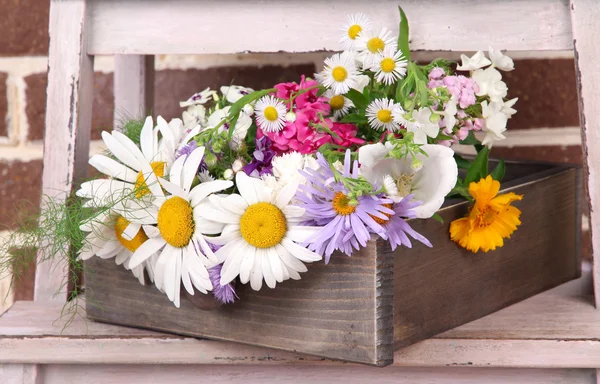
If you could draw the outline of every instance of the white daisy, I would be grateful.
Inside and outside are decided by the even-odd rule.
[[[344,50],[354,51],[357,40],[359,36],[363,31],[370,30],[372,26],[369,18],[365,15],[361,13],[356,14],[350,15],[349,14],[348,21],[341,29],[343,32],[340,42]]]
[[[360,53],[360,61],[363,62],[363,68],[369,68],[372,64],[373,60],[377,60],[378,55],[383,52],[389,47],[395,48],[397,43],[397,37],[391,31],[384,27],[378,34],[371,30],[365,31],[359,35],[356,48]]]
[[[287,112],[286,107],[282,101],[270,95],[268,96],[264,96],[256,102],[255,109],[257,123],[258,127],[264,131],[271,132],[277,132],[283,129],[286,123],[285,116]]]
[[[146,219],[148,224],[156,224],[143,227],[150,238],[138,248],[129,261],[129,265],[132,269],[145,261],[154,253],[159,253],[155,266],[155,286],[166,293],[177,308],[180,303],[180,289],[181,283],[189,294],[194,295],[194,287],[203,294],[212,289],[207,269],[217,264],[217,260],[204,235],[221,233],[223,225],[204,220],[200,217],[198,208],[204,199],[212,193],[224,190],[234,185],[231,181],[220,180],[202,183],[191,189],[192,184],[204,154],[204,146],[196,149],[188,156],[178,158],[171,168],[168,181],[161,179],[160,184],[171,196],[165,196],[162,190],[154,200],[154,206],[146,210]],[[157,179],[152,174],[149,179]]]
[[[350,108],[354,106],[353,102],[345,96],[341,95],[336,95],[330,88],[324,93],[324,97],[328,98],[330,107],[334,117],[337,119],[341,119],[344,116],[348,114]]]
[[[251,88],[244,87],[242,86],[232,85],[230,86],[221,86],[220,90],[223,95],[228,102],[233,104],[243,97],[255,91]]]
[[[209,88],[207,86],[207,88],[200,92],[198,92],[194,94],[185,101],[180,102],[180,107],[185,108],[183,107],[188,107],[192,105],[200,104],[204,104],[211,100],[212,97],[214,92]]]
[[[401,125],[393,119],[393,115],[398,113],[401,108],[399,104],[394,103],[394,101],[386,98],[379,99],[376,99],[370,103],[366,110],[366,115],[372,128],[379,130],[396,131]]]
[[[375,72],[375,76],[379,82],[388,85],[395,83],[399,79],[403,78],[406,73],[407,62],[404,58],[401,51],[396,52],[394,47],[390,46],[384,49],[377,57],[377,59],[372,61],[371,71]]]
[[[336,94],[344,94],[357,85],[357,78],[358,72],[355,63],[355,59],[352,53],[346,51],[344,52],[335,54],[325,60],[323,70],[319,75],[318,80],[326,87],[331,89]]]
[[[85,222],[79,228],[85,232],[89,232],[86,236],[83,246],[78,252],[80,260],[87,260],[94,256],[106,259],[115,257],[115,261],[117,265],[123,265],[126,269],[130,269],[128,265],[129,260],[133,254],[148,238],[143,230],[140,229],[130,240],[123,238],[123,231],[129,226],[129,221],[114,211],[110,210],[101,213],[92,219]],[[131,269],[132,273],[139,281],[142,285],[145,284],[145,279],[144,270],[148,270],[148,275],[151,281],[154,281],[154,264],[156,260],[156,254],[153,254],[143,263]]]
[[[303,262],[312,262],[321,260],[321,256],[298,244],[303,243],[316,233],[320,228],[299,225],[305,210],[290,204],[298,187],[297,183],[290,183],[278,193],[273,193],[265,184],[263,180],[250,177],[240,171],[236,176],[236,185],[240,193],[223,197],[214,195],[209,198],[210,204],[203,208],[201,215],[208,219],[225,225],[221,235],[210,240],[215,243],[224,246],[215,253],[219,261],[223,263],[220,285],[228,284],[239,275],[242,283],[250,283],[253,290],[261,290],[263,279],[269,288],[274,288],[277,282],[281,282],[289,278],[299,279],[299,273],[307,270]]]

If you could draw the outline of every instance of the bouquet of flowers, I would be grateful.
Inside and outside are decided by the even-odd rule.
[[[507,121],[514,113],[515,99],[507,100],[507,87],[500,72],[513,70],[513,60],[490,47],[488,57],[481,51],[470,57],[463,56],[460,66],[440,59],[423,66],[410,61],[407,20],[402,11],[398,37],[385,28],[375,30],[365,14],[350,15],[340,41],[344,50],[326,59],[323,71],[295,82],[275,84],[272,89],[256,90],[234,85],[221,87],[219,91],[205,89],[179,104],[185,109],[181,119],[146,118],[144,122],[129,122],[122,131],[102,132],[107,154],[93,156],[88,163],[108,177],[84,182],[76,193],[91,212],[80,225],[86,236],[79,251],[79,259],[111,258],[128,269],[144,284],[148,279],[178,307],[182,288],[191,295],[211,293],[225,304],[236,300],[234,282],[249,284],[253,290],[272,288],[288,279],[300,279],[310,262],[329,262],[331,257],[350,256],[377,236],[388,242],[392,250],[402,246],[410,248],[414,240],[432,248],[426,237],[412,229],[410,219],[433,219],[447,196],[462,197],[474,203],[467,216],[451,223],[449,235],[458,245],[474,252],[495,250],[518,228],[520,211],[510,204],[523,197],[512,193],[498,195],[505,165],[502,161],[488,173],[488,154],[495,141],[504,139]],[[479,154],[473,159],[464,159],[451,149],[457,145],[473,145]]]

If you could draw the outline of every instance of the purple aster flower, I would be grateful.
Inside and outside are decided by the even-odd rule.
[[[177,150],[176,155],[176,159],[182,156],[188,156],[198,147],[197,143],[193,140],[189,142],[189,143]]]
[[[208,269],[209,277],[211,282],[213,286],[213,293],[215,298],[221,303],[226,304],[233,303],[237,296],[234,288],[231,282],[223,286],[220,283],[222,264],[217,265]]]
[[[254,177],[258,177],[264,175],[272,174],[272,167],[271,163],[273,158],[275,155],[275,151],[271,150],[271,141],[268,137],[264,136],[261,138],[255,140],[256,146],[252,161],[243,167],[243,171],[248,175]]]
[[[387,220],[388,216],[395,213],[385,204],[391,204],[393,200],[373,195],[365,195],[358,197],[356,205],[351,205],[348,196],[350,192],[341,181],[336,181],[328,161],[318,152],[317,159],[321,169],[300,171],[306,178],[307,184],[299,187],[300,191],[297,195],[299,206],[305,209],[305,217],[314,224],[323,227],[308,244],[309,249],[324,256],[326,264],[335,250],[339,250],[350,256],[352,252],[366,246],[371,237],[371,233],[381,233],[386,231],[375,219]],[[346,151],[342,177],[358,179],[358,162],[351,163],[350,150]]]
[[[404,218],[415,218],[416,214],[413,209],[421,203],[417,201],[413,201],[413,195],[408,195],[399,202],[393,204],[392,209],[394,213],[388,217],[388,220],[374,219],[383,226],[384,232],[377,233],[384,239],[388,240],[393,251],[398,246],[403,245],[411,249],[412,244],[408,236],[409,235],[414,239],[431,248],[432,246],[429,240],[414,230],[412,228]]]

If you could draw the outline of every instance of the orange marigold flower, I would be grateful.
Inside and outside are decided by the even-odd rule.
[[[451,239],[462,247],[475,253],[480,250],[486,252],[503,246],[505,238],[509,238],[521,223],[519,219],[521,211],[510,205],[513,201],[522,200],[523,196],[511,192],[499,195],[500,183],[488,176],[478,182],[469,184],[469,194],[476,200],[467,216],[453,221],[450,226],[450,233]]]

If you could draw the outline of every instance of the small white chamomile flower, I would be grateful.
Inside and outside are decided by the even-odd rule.
[[[379,33],[377,33],[371,30],[365,31],[359,35],[356,47],[360,54],[363,64],[363,68],[369,68],[374,60],[377,60],[377,56],[387,48],[390,47],[394,48],[397,43],[397,36],[394,36],[391,31],[384,27]]]
[[[258,127],[264,131],[271,132],[277,132],[282,130],[285,126],[286,121],[285,117],[287,110],[283,102],[271,95],[265,96],[258,100],[255,106],[255,110]]]
[[[339,119],[348,114],[350,108],[354,106],[351,100],[343,95],[338,95],[334,94],[332,90],[327,90],[324,94],[325,97],[329,99],[329,104],[331,108],[331,111],[336,119]]]
[[[375,72],[375,75],[378,82],[388,85],[395,83],[399,79],[403,78],[406,73],[407,62],[404,58],[401,51],[395,51],[395,47],[388,46],[371,63],[371,71]]]
[[[366,109],[366,115],[372,128],[379,130],[395,131],[399,129],[400,124],[393,119],[393,115],[397,114],[402,107],[398,104],[394,103],[394,101],[386,98],[381,98],[373,101]]]
[[[353,54],[345,51],[334,55],[326,59],[324,69],[320,74],[318,78],[324,86],[331,89],[336,94],[344,94],[348,92],[350,88],[354,88],[357,84],[356,84],[358,72],[355,63],[355,59]]]
[[[369,18],[361,12],[356,14],[350,15],[349,14],[348,21],[341,29],[343,32],[340,42],[344,50],[348,50],[350,51],[354,50],[359,36],[362,32],[371,29],[371,22]]]

